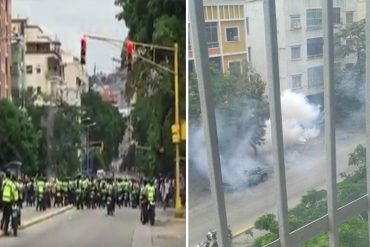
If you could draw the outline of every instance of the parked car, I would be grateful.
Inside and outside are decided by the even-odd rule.
[[[257,167],[249,170],[245,170],[244,172],[246,177],[246,181],[249,187],[250,186],[255,186],[267,180],[272,171],[273,170],[267,167]]]

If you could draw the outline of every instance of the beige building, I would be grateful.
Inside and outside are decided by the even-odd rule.
[[[82,92],[86,92],[88,89],[88,75],[86,71],[84,66],[81,65],[79,59],[73,56],[70,52],[62,51],[62,63],[64,75],[64,82],[63,86],[59,88],[59,96],[66,102],[71,105],[75,105],[80,106],[81,102],[81,96],[80,98]]]
[[[11,98],[11,80],[10,75],[11,47],[10,43],[11,37],[11,0],[0,1],[0,60],[0,98]]]
[[[52,104],[57,100],[62,100],[71,105],[81,105],[80,96],[81,92],[87,89],[88,82],[88,78],[86,70],[73,55],[62,50],[60,41],[52,39],[50,35],[39,26],[35,25],[29,25],[27,19],[18,20],[13,20],[13,32],[23,35],[26,44],[25,61],[26,69],[25,84],[25,88],[32,88],[43,95],[43,100],[40,96],[35,104]]]

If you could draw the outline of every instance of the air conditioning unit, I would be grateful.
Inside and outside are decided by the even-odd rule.
[[[239,37],[238,36],[234,36],[233,39],[233,41],[239,41]]]

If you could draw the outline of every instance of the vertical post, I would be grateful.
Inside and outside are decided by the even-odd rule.
[[[278,48],[275,0],[264,0],[264,9],[265,27],[267,55],[267,62],[269,94],[269,101],[271,124],[272,141],[273,163],[277,188],[278,219],[279,229],[280,244],[282,247],[286,247],[290,246],[289,241],[288,212],[287,199],[286,178],[285,174],[284,153],[281,107],[280,84],[279,71]]]
[[[176,143],[175,147],[176,163],[176,193],[175,212],[175,216],[178,217],[183,217],[180,194],[180,143]],[[178,67],[178,45],[176,42],[174,45],[174,80],[175,86],[174,84],[175,94],[175,126],[179,126],[180,122],[179,109],[179,88]]]
[[[334,78],[333,74],[334,62],[334,46],[333,23],[333,0],[323,0],[323,26],[324,52],[323,56],[324,60],[324,66],[323,70],[324,76],[324,97],[325,119],[325,143],[326,147],[327,181],[327,200],[328,208],[329,230],[329,246],[334,247],[338,246],[338,233],[336,216],[337,206],[336,177],[336,159],[335,134],[334,111]]]
[[[200,102],[207,153],[207,157],[209,172],[210,186],[215,207],[215,218],[217,225],[217,240],[220,247],[228,247],[231,245],[228,234],[227,219],[224,196],[222,176],[219,150],[216,123],[212,92],[211,82],[209,68],[209,64],[207,44],[205,34],[205,25],[203,13],[203,1],[195,0],[191,0],[189,3],[189,11],[191,19],[192,29],[192,45],[194,52],[194,58],[196,65],[196,70],[198,82],[198,87],[200,98]]]
[[[370,95],[370,36],[369,32],[370,26],[370,21],[366,21],[366,29],[365,27],[366,33],[366,70],[365,68],[366,74],[365,90],[366,92],[366,115],[365,113],[366,119],[366,151],[367,149],[366,156],[366,172],[368,203],[368,205],[370,205],[370,151]],[[366,20],[370,20],[370,4],[368,0],[366,3]],[[368,212],[368,217],[370,220],[370,206],[367,207]],[[368,234],[370,234],[370,222],[368,219]],[[369,241],[368,245],[370,246],[370,238]]]
[[[89,139],[89,125],[87,125],[86,140],[86,170],[87,172],[89,161],[89,143],[88,145]],[[82,173],[82,168],[81,171]]]

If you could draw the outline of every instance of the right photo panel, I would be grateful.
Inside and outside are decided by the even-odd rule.
[[[366,159],[366,150],[370,143],[370,48],[370,23],[366,23],[366,18],[370,16],[370,6],[363,0],[232,0],[189,0],[187,20],[189,42],[187,54],[188,70],[188,244],[193,247],[240,246],[246,247],[279,246],[286,247],[369,246],[369,207],[370,173],[366,171],[370,165],[370,159]]]

